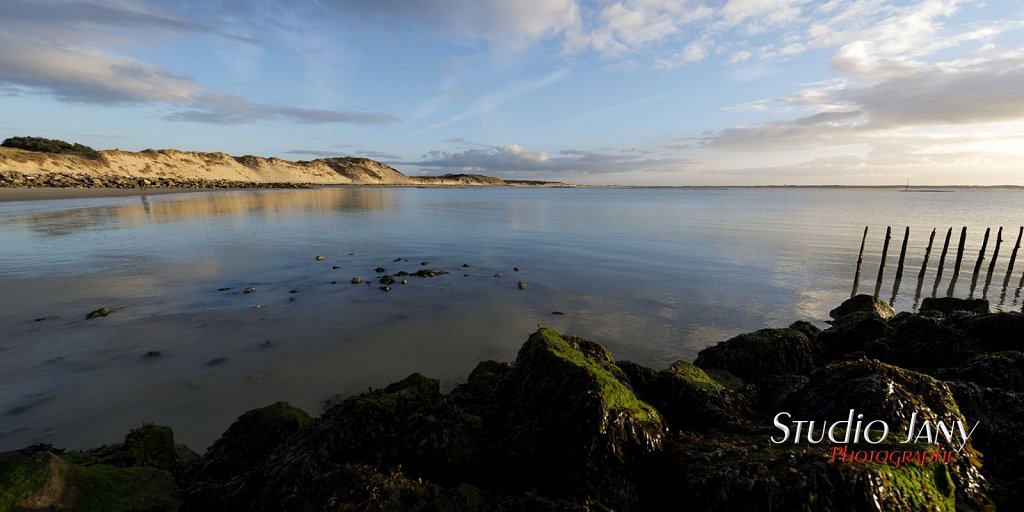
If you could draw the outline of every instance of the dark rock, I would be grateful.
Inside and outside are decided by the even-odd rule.
[[[210,360],[205,364],[208,366],[213,366],[218,365],[224,363],[228,361],[228,358],[224,357],[218,357]]]
[[[770,375],[787,374],[808,374],[814,366],[811,344],[804,332],[786,328],[787,329],[764,329],[751,333],[743,334],[703,350],[698,355],[695,364],[703,369],[720,369],[727,370],[745,381],[757,382]]]
[[[161,355],[162,355],[162,351],[158,350],[151,350],[146,353],[147,358],[148,357],[157,357]]]
[[[389,286],[383,286],[379,287],[379,289],[385,292],[389,292],[391,291],[391,287]]]
[[[684,361],[675,362],[668,370],[656,371],[628,361],[618,363],[638,397],[656,408],[664,417],[669,428],[673,430],[703,431],[736,429],[746,418],[751,403],[743,396],[727,389],[697,366]]]
[[[561,311],[552,311],[551,314],[554,315],[565,315],[565,313]]]
[[[394,275],[397,277],[409,276],[409,273],[405,271],[400,271]]]
[[[396,258],[392,261],[395,262],[399,262],[403,259],[401,258]]]
[[[592,498],[607,506],[622,510],[635,509],[639,500],[637,482],[643,479],[643,473],[635,469],[637,461],[660,448],[664,437],[665,426],[660,414],[651,406],[637,398],[630,387],[625,374],[615,365],[610,353],[598,344],[575,337],[566,337],[550,329],[539,329],[521,348],[511,372],[503,381],[497,396],[496,414],[485,419],[500,432],[501,448],[510,456],[507,465],[509,483],[537,489],[544,495],[566,498]]]
[[[101,308],[91,312],[86,315],[86,319],[93,319],[108,316],[112,311],[106,307]]]
[[[966,381],[973,382],[983,387],[992,387],[1020,393],[1024,393],[1024,353],[1015,351],[1008,351],[976,355],[958,368],[947,369],[936,376],[947,381]]]
[[[462,267],[467,268],[471,265],[464,263],[462,266]]]
[[[223,287],[221,288],[220,288],[216,291],[228,291],[232,289],[231,287]]]
[[[865,347],[865,351],[868,356],[901,367],[934,374],[937,369],[958,366],[973,353],[972,343],[965,335],[944,325],[940,319],[914,315],[899,322],[895,332],[884,338],[868,343]]]
[[[334,266],[333,264],[332,269],[338,269],[342,268],[342,267],[335,265]]]
[[[488,360],[479,363],[468,376],[466,383],[455,386],[450,395],[451,399],[462,409],[471,414],[479,416],[488,416],[496,413],[494,399],[501,383],[512,372],[511,364]]]
[[[394,283],[395,283],[395,279],[391,276],[385,275],[386,276],[382,276],[379,280],[379,283],[385,285],[390,285]]]
[[[420,262],[421,267],[422,266],[425,266],[429,264],[429,262],[425,261],[424,261]]]
[[[193,498],[197,495],[200,488],[208,489],[211,483],[243,479],[250,471],[264,463],[274,450],[288,443],[305,427],[311,423],[312,419],[307,413],[284,402],[278,402],[269,406],[249,411],[240,416],[227,430],[188,471],[183,481],[193,486]]]
[[[886,320],[895,316],[895,312],[889,304],[873,296],[864,294],[859,294],[845,301],[838,307],[830,311],[829,315],[836,320],[852,313],[861,312],[873,313]]]
[[[91,462],[106,464],[119,467],[150,467],[160,469],[179,476],[198,456],[183,445],[175,444],[171,427],[146,424],[129,432],[122,443],[89,450],[88,455],[97,459]]]
[[[821,332],[816,339],[816,361],[820,364],[824,364],[845,358],[863,351],[868,343],[895,332],[886,321],[873,312],[856,312],[833,321],[831,327]]]
[[[377,273],[381,273],[386,272],[386,268],[382,267],[378,267],[373,270]]]
[[[297,289],[293,289],[288,293],[293,294],[299,293],[298,292],[299,290]]]
[[[448,272],[436,270],[421,269],[411,275],[418,277],[435,277],[435,276],[447,274]]]
[[[527,284],[526,283],[522,281],[518,281],[517,286],[520,290],[527,288]]]
[[[512,268],[514,272],[519,272],[520,270],[521,269],[517,266],[516,266]]]
[[[321,255],[317,255],[315,258],[316,261],[325,261],[326,258],[325,257]]]
[[[836,363],[814,371],[807,385],[790,399],[787,411],[792,412],[793,419],[812,419],[825,422],[844,421],[848,419],[851,409],[866,419],[885,421],[894,437],[898,437],[909,429],[911,417],[915,414],[918,428],[925,421],[931,422],[942,421],[947,425],[953,425],[957,421],[966,422],[949,388],[945,384],[926,375],[873,360],[864,359]],[[989,485],[978,469],[976,450],[969,441],[953,462],[946,465],[955,488],[958,507],[974,510],[984,510],[992,505],[988,493]],[[945,450],[960,450],[959,443],[951,443],[939,435],[936,444]]]
[[[245,289],[244,287],[243,293],[248,294],[254,292],[254,287],[246,287]]]
[[[989,304],[988,300],[982,299],[965,299],[950,297],[929,297],[923,299],[922,303],[919,310],[921,313],[932,312],[947,314],[958,311],[962,311],[979,314],[989,314]]]
[[[408,283],[408,280],[404,279],[400,281],[400,284],[405,285],[409,284]]]
[[[970,323],[967,334],[979,342],[984,349],[992,351],[1024,350],[1024,314],[1015,312],[999,313],[975,317]]]
[[[814,341],[821,332],[821,329],[809,322],[805,321],[797,321],[790,325],[789,328],[799,331],[805,334],[809,340]]]
[[[357,276],[356,276],[351,279],[351,283],[354,284],[361,284],[363,283],[363,279],[361,277]]]
[[[974,447],[982,452],[984,465],[982,469],[993,486],[992,496],[999,510],[1024,510],[1024,463],[1024,438],[1021,434],[1024,429],[1024,393],[982,386],[967,382],[953,382],[949,384],[962,413],[969,420],[968,429],[977,423],[977,427],[971,438]]]
[[[41,317],[39,318],[35,318],[34,321],[37,322],[45,321],[46,319],[46,317]]]

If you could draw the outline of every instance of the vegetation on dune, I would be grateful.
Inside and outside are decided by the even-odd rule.
[[[100,153],[91,147],[76,143],[70,143],[62,140],[39,137],[13,137],[5,139],[0,146],[5,147],[37,152],[43,152],[81,156],[91,158],[100,158]]]

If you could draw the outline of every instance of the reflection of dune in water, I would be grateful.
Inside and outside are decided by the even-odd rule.
[[[234,217],[241,218],[256,214],[264,215],[301,212],[316,213],[326,215],[342,211],[365,211],[391,209],[395,207],[394,193],[386,189],[374,188],[367,189],[335,188],[335,189],[264,191],[256,192],[248,191],[208,192],[171,196],[141,197],[139,202],[129,201],[119,204],[94,207],[87,207],[19,216],[11,220],[24,224],[35,232],[49,236],[68,235],[84,229],[105,228],[127,228],[213,217]]]

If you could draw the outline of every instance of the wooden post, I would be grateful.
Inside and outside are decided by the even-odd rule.
[[[944,268],[944,264],[947,254],[952,232],[952,226],[947,231],[942,251],[940,256],[933,288],[932,296],[937,298],[937,292],[939,284],[940,284]]]
[[[879,293],[883,278],[888,249],[891,237],[891,227],[887,226],[886,234],[877,278],[874,296],[877,297]]]
[[[983,263],[986,249],[990,234],[990,228],[986,228],[982,246],[979,255],[973,274],[973,279],[976,279],[979,273],[981,267]]]
[[[905,234],[902,246],[898,263],[898,267],[896,277],[895,279],[897,282],[901,280],[903,273],[905,260],[906,250],[907,248],[910,230],[909,225],[905,230]]]
[[[947,296],[952,296],[955,289],[955,285],[959,275],[962,262],[967,233],[967,228],[965,225],[962,229],[958,246],[953,275],[951,279],[950,286],[947,292]]]
[[[924,258],[919,275],[919,279],[923,279],[925,275],[931,252],[936,232],[934,228],[930,235],[929,241],[927,246]]]
[[[868,232],[868,226],[865,227],[856,266],[856,271],[851,298],[856,295],[859,287],[863,260],[863,255],[865,247],[866,239]]]
[[[1007,288],[1009,282],[1013,271],[1018,251],[1021,245],[1022,237],[1024,234],[1024,226],[1019,228],[1019,233],[1014,247],[1012,250],[1003,287]]]
[[[1000,227],[997,234],[997,239],[992,258],[988,271],[989,279],[991,275],[994,271],[997,261],[1001,244],[1003,240],[1002,237],[1003,227]]]

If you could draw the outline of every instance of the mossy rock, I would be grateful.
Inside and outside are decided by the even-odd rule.
[[[982,386],[971,382],[950,382],[949,386],[961,410],[971,423],[978,422],[977,428],[972,437],[972,445],[984,454],[984,464],[982,471],[992,484],[992,496],[999,510],[1024,510],[1024,459],[1024,437],[1019,433],[1024,432],[1024,393]]]
[[[108,316],[112,311],[112,310],[106,307],[102,307],[87,314],[86,317],[87,320]]]
[[[127,512],[132,511],[177,511],[180,505],[178,489],[171,473],[151,467],[133,467],[125,468],[102,464],[84,466],[72,463],[47,447],[0,454],[0,510],[50,510]]]
[[[511,373],[511,364],[488,360],[479,363],[468,376],[467,382],[456,386],[450,394],[451,399],[461,408],[469,413],[482,416],[490,414],[494,405],[494,396],[503,380]]]
[[[914,315],[907,318],[896,324],[896,330],[884,338],[865,344],[866,355],[897,366],[933,374],[939,369],[959,366],[974,353],[973,343],[966,335],[943,324],[941,319]]]
[[[618,363],[638,396],[645,402],[651,404],[661,413],[670,429],[704,432],[711,430],[726,430],[742,428],[748,416],[750,404],[745,395],[728,389],[702,369],[691,363],[679,360],[666,370],[656,371],[628,361]]]
[[[808,383],[798,392],[793,394],[785,410],[792,413],[792,418],[831,422],[847,420],[851,409],[868,420],[883,420],[890,427],[890,436],[899,437],[909,429],[912,415],[916,413],[916,425],[919,429],[924,421],[933,423],[940,421],[949,426],[960,420],[966,425],[974,425],[962,413],[948,386],[942,382],[924,374],[901,368],[875,360],[863,359],[831,364],[812,373]],[[947,466],[957,490],[957,502],[976,505],[982,509],[992,503],[988,493],[989,485],[979,470],[981,466],[981,455],[969,441],[955,462]],[[945,450],[957,450],[961,447],[948,442],[940,435],[937,444]]]
[[[702,350],[698,355],[695,364],[705,370],[713,369],[726,370],[743,380],[755,383],[771,375],[786,374],[807,374],[814,368],[812,345],[805,333],[784,327],[783,329],[764,329],[751,333],[743,334]]]
[[[186,481],[220,481],[240,476],[264,462],[273,451],[286,443],[313,421],[306,412],[285,402],[278,402],[262,408],[251,410],[241,415],[192,467],[186,477]]]
[[[834,319],[838,319],[853,313],[860,312],[872,313],[885,320],[894,317],[896,313],[890,305],[877,297],[865,294],[859,294],[845,301],[838,307],[830,311],[829,316]]]
[[[509,454],[509,481],[516,485],[537,489],[543,494],[558,498],[592,498],[610,507],[628,510],[636,505],[636,479],[643,479],[638,461],[661,446],[665,430],[664,420],[656,409],[638,398],[625,375],[604,347],[581,338],[564,336],[554,330],[542,328],[530,336],[519,352],[511,373],[503,382],[497,397],[497,413],[486,420],[499,429],[502,450]]]
[[[812,341],[821,333],[821,329],[809,322],[805,321],[796,321],[789,326],[789,328],[802,332]]]
[[[67,452],[64,457],[83,465],[106,464],[121,467],[153,467],[167,471],[177,476],[181,475],[198,456],[184,445],[175,444],[173,431],[170,427],[150,424],[145,424],[129,432],[122,443],[100,447],[86,452]]]

